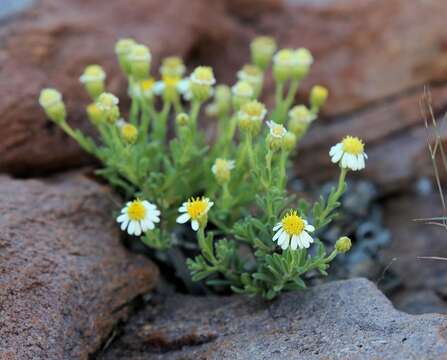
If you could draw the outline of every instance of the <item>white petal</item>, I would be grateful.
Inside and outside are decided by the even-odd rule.
[[[124,231],[125,231],[125,230],[127,227],[129,223],[129,220],[125,220],[127,221],[123,221],[121,224],[121,230]]]
[[[134,232],[136,236],[137,236],[141,235],[142,231],[142,228],[139,221],[135,221],[135,227]]]
[[[296,250],[298,246],[298,242],[299,238],[297,235],[293,235],[291,241],[291,248],[292,250]]]
[[[284,231],[285,230],[281,229],[277,231],[275,235],[274,235],[272,239],[274,240],[272,241],[276,241],[283,233]]]
[[[120,223],[125,221],[129,221],[129,218],[127,214],[121,214],[121,215],[117,217],[117,222]]]
[[[199,222],[196,220],[192,220],[191,222],[191,226],[194,231],[197,231],[199,228]]]
[[[133,235],[135,231],[136,223],[135,221],[130,221],[129,225],[127,230],[129,235]]]
[[[190,215],[187,213],[183,213],[185,214],[180,215],[176,220],[177,223],[181,224],[185,223],[190,219]]]
[[[337,144],[331,147],[329,154],[331,156],[333,156],[340,151],[342,151],[342,145],[341,143],[337,143]]]
[[[337,163],[342,157],[344,153],[342,149],[337,149],[333,155],[331,159],[331,160],[333,163]]]
[[[301,242],[302,242],[304,247],[307,248],[309,248],[311,243],[313,243],[313,239],[307,232],[303,231],[300,236]]]
[[[344,168],[349,168],[348,163],[349,156],[348,155],[350,154],[344,153],[342,158],[341,159],[341,166]]]
[[[281,222],[277,223],[273,228],[273,231],[275,231],[282,227],[282,223]]]
[[[305,228],[306,231],[313,232],[315,231],[315,227],[311,225],[306,225]]]
[[[289,236],[284,230],[279,238],[278,242],[278,246],[279,244],[282,248],[284,244],[287,245],[286,248],[288,247],[289,243],[290,236]]]

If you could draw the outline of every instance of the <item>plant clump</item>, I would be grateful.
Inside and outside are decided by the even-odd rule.
[[[117,218],[120,227],[130,235],[139,237],[144,244],[158,251],[165,251],[182,243],[174,229],[188,223],[195,234],[200,253],[186,262],[194,281],[206,280],[208,285],[231,288],[235,292],[272,299],[281,292],[305,288],[305,274],[315,270],[324,275],[334,257],[349,250],[351,246],[349,238],[343,236],[329,253],[317,235],[336,217],[340,198],[346,190],[345,178],[349,171],[364,169],[366,156],[363,141],[349,135],[330,149],[329,155],[340,170],[338,185],[327,196],[312,204],[287,192],[287,170],[291,157],[296,154],[299,143],[317,117],[328,97],[328,89],[318,85],[311,89],[308,106],[294,104],[299,85],[309,72],[314,60],[307,48],[277,50],[276,42],[271,37],[258,37],[251,44],[251,63],[244,65],[238,72],[233,86],[217,84],[212,67],[198,66],[188,76],[181,57],[167,57],[161,63],[159,80],[153,76],[151,49],[131,39],[118,40],[115,49],[119,64],[128,81],[128,93],[132,102],[128,116],[123,116],[118,97],[107,91],[105,71],[98,65],[89,65],[80,78],[92,100],[85,112],[99,134],[98,142],[69,126],[62,95],[55,89],[42,89],[39,101],[50,119],[56,123],[87,152],[98,158],[103,166],[97,172],[122,194],[127,200]],[[264,79],[270,68],[276,85],[274,106],[269,110],[262,100]],[[213,142],[207,141],[198,124],[202,109],[216,123],[217,133]]]

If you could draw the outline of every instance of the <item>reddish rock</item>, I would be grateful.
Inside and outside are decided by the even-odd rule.
[[[97,350],[119,321],[127,317],[134,298],[151,290],[159,275],[155,265],[144,257],[127,253],[120,241],[120,232],[112,216],[117,200],[108,190],[80,174],[71,173],[48,181],[26,180],[16,180],[0,176],[0,359],[16,360],[35,359],[87,359],[89,354]]]
[[[101,63],[109,74],[109,89],[124,97],[126,90],[123,77],[119,74],[113,50],[116,39],[123,36],[131,36],[149,45],[155,58],[154,69],[162,55],[181,54],[190,65],[209,64],[214,66],[220,81],[234,83],[236,70],[249,60],[248,42],[257,34],[270,34],[276,37],[280,46],[305,46],[312,50],[316,61],[309,78],[304,81],[302,98],[313,83],[328,85],[331,94],[325,111],[326,117],[302,144],[303,156],[299,163],[300,174],[310,179],[322,180],[331,177],[333,168],[329,163],[326,152],[331,145],[346,133],[363,136],[367,142],[371,157],[364,175],[383,186],[386,191],[405,185],[419,174],[419,162],[423,159],[425,139],[418,102],[424,84],[435,83],[439,85],[434,96],[437,112],[445,108],[447,90],[443,84],[447,78],[447,38],[444,22],[447,5],[443,0],[409,3],[404,0],[342,0],[328,1],[290,0],[201,0],[160,2],[155,0],[136,0],[130,5],[118,0],[103,2],[88,0],[41,0],[33,9],[26,11],[15,21],[6,22],[0,29],[0,39],[4,45],[0,51],[1,72],[0,81],[6,85],[0,91],[0,125],[4,135],[0,141],[0,170],[28,176],[33,174],[69,168],[90,161],[74,142],[70,141],[47,120],[35,101],[41,87],[51,85],[61,89],[68,103],[71,124],[89,131],[83,108],[89,102],[77,79],[86,64]],[[266,94],[272,94],[272,82],[269,78]]]

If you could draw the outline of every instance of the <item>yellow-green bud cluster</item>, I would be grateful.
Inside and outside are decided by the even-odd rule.
[[[226,85],[218,85],[215,90],[215,97],[214,95],[215,100],[214,102],[216,106],[216,109],[219,114],[225,114],[229,112],[231,107],[231,92],[230,88]]]
[[[194,100],[202,102],[207,100],[211,96],[212,92],[212,87],[216,82],[212,68],[204,66],[198,66],[193,72],[190,77],[190,83],[189,85],[192,97]]]
[[[250,46],[251,54],[251,58],[253,63],[260,68],[265,71],[269,65],[273,55],[276,51],[277,47],[275,40],[271,37],[265,36],[261,36],[256,38],[251,42]]]
[[[104,117],[103,113],[99,108],[96,103],[93,103],[87,106],[87,114],[89,119],[94,125],[98,125],[104,121]]]
[[[164,59],[160,68],[160,72],[163,78],[167,77],[176,78],[181,78],[184,74],[186,69],[181,58],[180,57],[172,56],[173,57],[168,57]]]
[[[282,145],[282,149],[288,152],[289,152],[295,149],[297,142],[297,136],[293,133],[289,131],[287,131],[283,138]]]
[[[129,123],[124,123],[124,124],[120,126],[120,131],[121,137],[125,143],[130,144],[134,144],[136,141],[138,137],[138,129],[133,125]]]
[[[45,111],[48,117],[52,120],[56,122],[60,122],[65,121],[66,115],[66,110],[65,105],[62,99],[62,96],[59,91],[51,88],[46,88],[41,91],[39,98],[39,103]]]
[[[105,84],[106,74],[101,66],[97,65],[90,65],[85,68],[83,73],[80,77],[80,82],[83,83],[87,91],[92,99],[95,100],[101,94],[105,91]]]
[[[338,239],[335,245],[335,249],[340,253],[344,253],[348,252],[351,248],[352,244],[351,240],[349,237],[343,236]]]
[[[219,159],[216,159],[214,164],[212,167],[212,171],[218,183],[222,185],[229,182],[231,177],[231,171],[234,167],[234,162],[233,160],[229,160],[223,159],[217,158]]]
[[[264,119],[267,112],[265,105],[255,100],[252,100],[242,105],[238,113],[238,121],[239,127],[242,132],[248,132],[256,135],[260,131],[263,119]]]
[[[130,65],[130,70],[131,74],[134,78],[138,80],[142,80],[148,78],[150,69],[151,61],[151,54],[149,48],[144,45],[140,44],[136,44],[132,46],[128,55],[128,61]]]
[[[244,81],[239,81],[232,87],[233,101],[233,106],[237,109],[238,109],[244,104],[249,101],[253,99],[254,95],[254,90],[250,84],[248,82]]]
[[[316,120],[316,115],[312,112],[304,105],[297,105],[292,108],[289,112],[288,129],[293,133],[300,139],[306,132],[308,128],[312,121]]]
[[[133,39],[127,38],[123,39],[121,39],[116,43],[115,48],[115,52],[118,58],[119,63],[121,68],[123,72],[130,76],[131,72],[131,66],[128,57],[131,51],[131,50],[136,43]]]
[[[284,147],[283,143],[284,139],[284,138],[287,133],[287,131],[283,125],[276,123],[272,121],[268,121],[267,124],[270,129],[270,131],[268,135],[266,140],[269,147],[271,151],[277,151]]]
[[[313,111],[317,111],[326,103],[328,96],[328,92],[327,88],[324,87],[319,85],[315,85],[311,90],[310,96],[310,100],[311,106]]]
[[[309,50],[305,48],[300,48],[296,50],[295,49],[294,55],[296,63],[292,70],[292,78],[299,80],[300,80],[305,77],[308,73],[312,64],[313,64],[313,57]]]
[[[119,99],[114,95],[110,93],[103,93],[97,98],[96,104],[99,109],[102,113],[104,117],[108,122],[113,123],[117,121],[120,115],[120,112],[118,107]]]
[[[263,80],[264,77],[263,72],[259,66],[248,64],[238,71],[237,76],[240,81],[244,81],[250,84],[256,93],[259,93],[261,88],[262,88]]]
[[[188,114],[184,113],[179,113],[176,117],[176,124],[181,127],[187,126],[189,122],[189,118]]]

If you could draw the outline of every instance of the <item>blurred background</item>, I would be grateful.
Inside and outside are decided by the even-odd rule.
[[[261,0],[0,0],[0,172],[21,178],[44,177],[94,163],[78,146],[47,120],[36,102],[40,89],[49,86],[59,88],[68,106],[69,122],[87,132],[91,131],[84,109],[88,102],[88,97],[78,79],[86,65],[97,63],[106,68],[108,89],[119,96],[125,105],[126,85],[115,58],[114,43],[121,37],[131,37],[150,47],[154,60],[152,67],[154,74],[164,56],[181,55],[190,69],[197,65],[212,65],[219,83],[234,84],[236,71],[249,61],[249,42],[255,35],[270,35],[276,38],[280,47],[307,47],[314,55],[315,63],[308,78],[304,82],[297,102],[306,100],[311,86],[317,83],[328,87],[330,96],[323,115],[304,139],[294,166],[290,187],[294,191],[326,190],[335,169],[328,156],[328,149],[347,133],[366,140],[368,157],[367,169],[351,184],[352,196],[345,198],[344,205],[347,216],[327,231],[326,240],[336,239],[341,228],[349,230],[356,242],[351,254],[342,260],[340,277],[367,276],[379,285],[399,308],[412,313],[447,312],[447,261],[417,259],[421,256],[447,257],[447,229],[413,220],[445,215],[436,183],[428,146],[435,143],[436,133],[441,143],[447,134],[442,118],[447,107],[447,2],[443,0]],[[430,122],[426,128],[423,115],[429,104],[438,122],[436,127]],[[274,83],[269,78],[264,100],[269,103]],[[443,168],[439,166],[441,184],[445,179]]]

